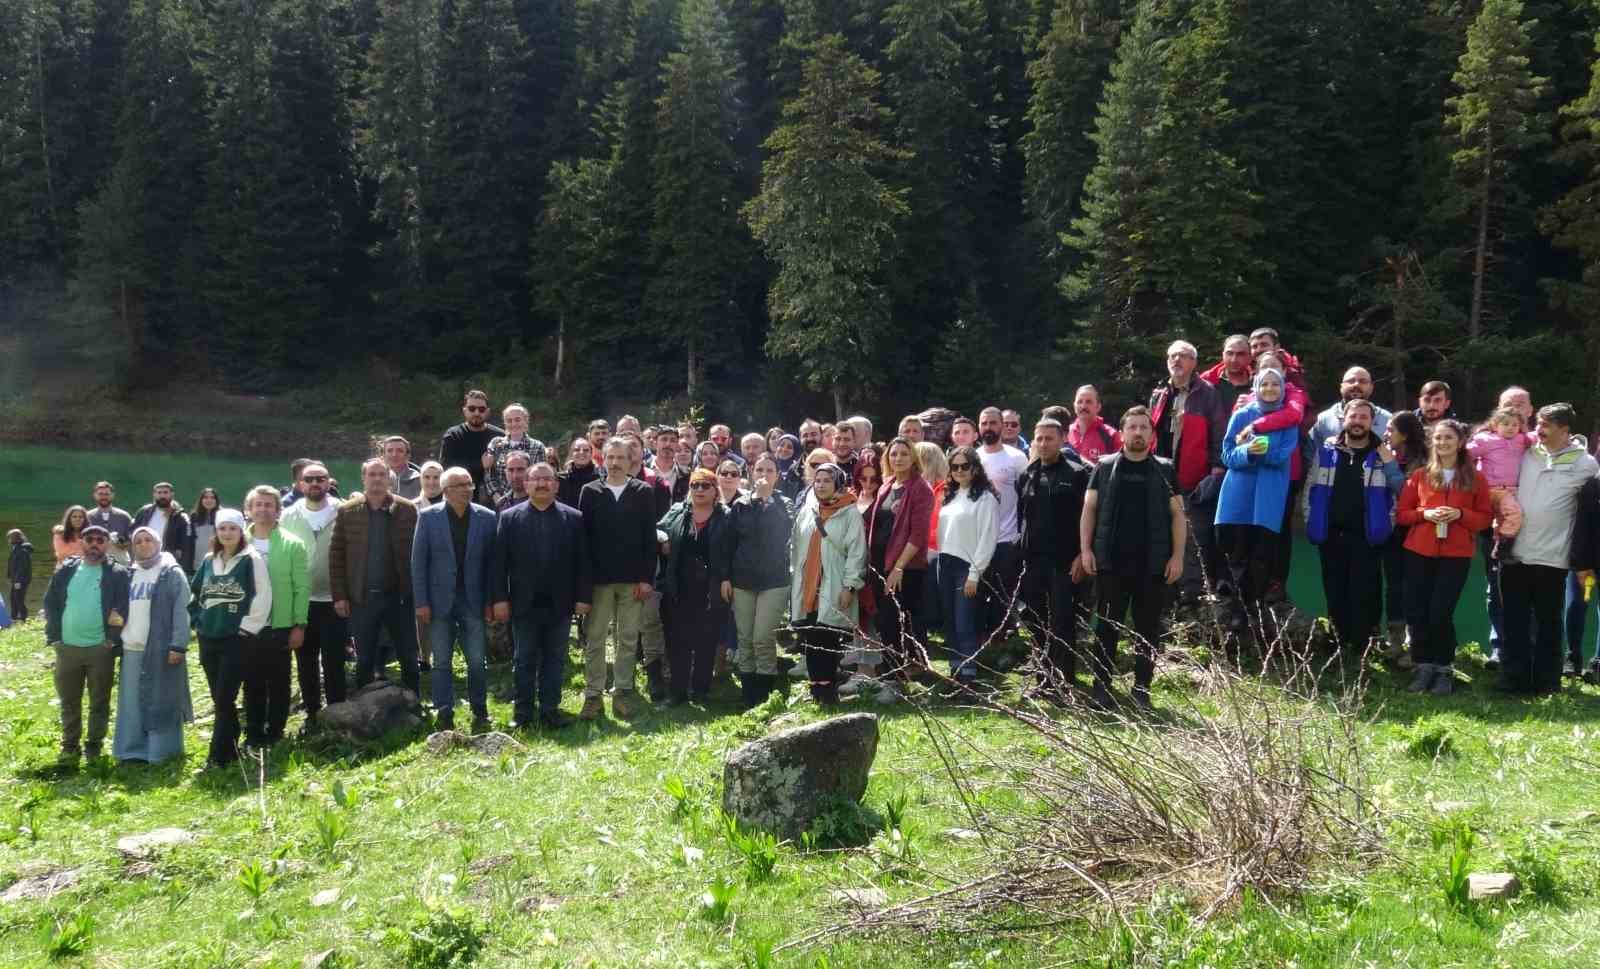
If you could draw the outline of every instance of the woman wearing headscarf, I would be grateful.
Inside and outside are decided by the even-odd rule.
[[[183,725],[193,719],[186,658],[189,636],[189,583],[175,557],[162,549],[161,537],[149,526],[134,529],[130,542],[134,565],[130,586],[129,613],[124,628],[116,723],[112,752],[116,760],[154,763],[183,755]]]
[[[812,490],[796,514],[790,551],[793,576],[790,599],[791,623],[803,648],[813,697],[818,703],[833,704],[839,700],[839,660],[857,625],[857,596],[863,584],[867,551],[867,540],[862,517],[844,471],[836,464],[826,463],[812,471]]]
[[[217,512],[210,553],[201,560],[191,584],[190,616],[200,647],[200,659],[216,711],[207,766],[224,766],[238,759],[237,744],[240,732],[238,697],[253,658],[246,651],[267,648],[257,640],[270,621],[272,608],[272,589],[266,562],[246,537],[244,516],[238,509],[224,508]]]
[[[778,491],[792,502],[805,490],[805,482],[801,443],[795,435],[785,433],[780,436],[772,451],[779,473]]]
[[[675,706],[691,700],[702,701],[711,688],[715,655],[733,597],[727,508],[718,500],[716,473],[699,467],[690,475],[689,500],[674,505],[656,526],[666,537],[657,584],[662,596],[661,607],[670,672],[669,704]]]
[[[1234,630],[1245,629],[1269,582],[1290,484],[1290,459],[1298,445],[1299,427],[1288,427],[1262,434],[1250,429],[1263,416],[1277,412],[1285,404],[1286,384],[1282,370],[1267,368],[1258,371],[1252,384],[1254,400],[1234,411],[1222,440],[1222,459],[1227,469],[1219,493],[1216,519],[1219,543],[1224,552],[1237,597],[1229,622]],[[1261,631],[1270,640],[1273,630]]]

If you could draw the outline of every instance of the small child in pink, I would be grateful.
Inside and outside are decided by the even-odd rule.
[[[1495,555],[1499,557],[1509,552],[1511,541],[1520,531],[1523,516],[1517,494],[1522,456],[1536,438],[1535,433],[1525,431],[1521,416],[1513,410],[1502,408],[1495,411],[1481,429],[1474,433],[1467,445],[1468,455],[1474,459],[1476,469],[1488,485],[1495,518],[1494,533],[1496,537]]]

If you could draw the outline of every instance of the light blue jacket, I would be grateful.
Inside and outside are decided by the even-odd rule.
[[[448,503],[441,502],[422,511],[418,516],[411,555],[411,579],[414,607],[429,606],[437,617],[448,614],[455,602],[457,570],[453,541],[448,518]],[[489,576],[497,523],[496,513],[473,502],[467,507],[469,516],[464,581],[467,608],[479,616],[489,601]]]
[[[1248,446],[1235,443],[1236,434],[1264,415],[1258,402],[1252,402],[1233,412],[1222,442],[1222,459],[1227,470],[1220,489],[1215,523],[1219,525],[1257,525],[1277,533],[1282,529],[1290,481],[1290,457],[1298,444],[1299,428],[1288,428],[1267,433],[1268,450],[1262,455],[1250,455]]]

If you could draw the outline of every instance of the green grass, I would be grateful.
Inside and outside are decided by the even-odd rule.
[[[881,833],[856,847],[808,852],[788,843],[773,851],[719,819],[721,761],[731,748],[778,725],[818,718],[809,701],[738,716],[725,686],[707,710],[653,711],[626,727],[613,721],[524,737],[529,750],[492,759],[459,752],[440,758],[400,738],[367,753],[283,743],[267,765],[264,791],[247,772],[198,773],[208,721],[189,728],[187,762],[152,766],[98,764],[67,776],[50,771],[58,735],[48,662],[36,623],[0,634],[0,889],[43,864],[81,868],[81,880],[52,899],[0,905],[0,965],[166,966],[291,966],[331,948],[337,966],[609,966],[952,967],[1078,965],[1111,967],[1586,966],[1600,965],[1600,836],[1593,689],[1540,701],[1500,701],[1478,686],[1442,702],[1395,693],[1380,673],[1363,731],[1393,859],[1365,872],[1332,866],[1303,900],[1248,899],[1217,921],[1197,929],[1184,898],[1168,892],[1127,917],[1016,938],[919,933],[840,941],[818,951],[770,953],[770,943],[798,937],[838,914],[831,890],[876,886],[898,901],[940,886],[918,870],[969,871],[982,848],[946,832],[969,826],[916,714],[888,713],[867,800],[871,826],[896,818],[909,845]],[[1458,827],[1472,830],[1467,870],[1518,870],[1529,890],[1511,904],[1452,906],[1446,892]],[[1038,745],[1012,721],[972,711],[936,707],[944,722],[1023,763]],[[116,838],[165,826],[187,827],[199,836],[142,864],[122,860]],[[1447,730],[1455,756],[1418,758],[1409,748],[1437,729]],[[209,711],[202,678],[193,670],[196,707]],[[497,697],[490,712],[503,723],[510,709]],[[1158,681],[1157,700],[1185,686]]]

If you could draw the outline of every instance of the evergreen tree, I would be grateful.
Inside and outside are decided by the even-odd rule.
[[[738,343],[729,339],[739,331],[737,288],[749,258],[747,237],[739,218],[740,186],[737,139],[741,118],[738,84],[742,72],[721,0],[685,0],[679,11],[680,49],[669,56],[663,67],[663,92],[658,101],[654,191],[653,274],[644,314],[657,328],[664,343],[681,348],[686,360],[685,394],[691,403],[702,401],[704,368],[708,355],[738,350]]]
[[[1468,335],[1475,348],[1485,335],[1485,319],[1492,294],[1488,292],[1491,277],[1501,261],[1503,241],[1525,215],[1528,205],[1510,174],[1526,152],[1548,140],[1547,120],[1538,106],[1547,79],[1534,76],[1529,68],[1529,34],[1535,24],[1521,21],[1522,0],[1486,0],[1467,34],[1467,48],[1452,79],[1459,94],[1446,100],[1449,111],[1444,122],[1457,141],[1451,161],[1462,186],[1464,206],[1470,211],[1473,227],[1472,295],[1469,306]],[[1472,401],[1472,372],[1467,370],[1468,401]]]
[[[614,159],[583,159],[575,163],[556,162],[549,173],[540,226],[535,238],[533,275],[537,283],[535,298],[540,310],[556,321],[552,385],[559,391],[569,391],[588,356],[587,348],[603,340],[622,315],[614,271],[619,218]]]
[[[904,191],[891,188],[873,173],[876,167],[905,158],[905,153],[889,145],[879,133],[893,118],[877,101],[879,74],[846,48],[843,38],[835,34],[819,39],[804,66],[799,95],[783,107],[784,122],[767,140],[761,192],[744,208],[753,233],[778,268],[768,296],[771,322],[767,343],[769,354],[792,360],[803,380],[814,389],[831,388],[836,411],[843,416],[845,386],[882,386],[889,376],[870,365],[890,333],[887,300],[880,277],[886,249],[893,244],[897,224],[908,210]]]

